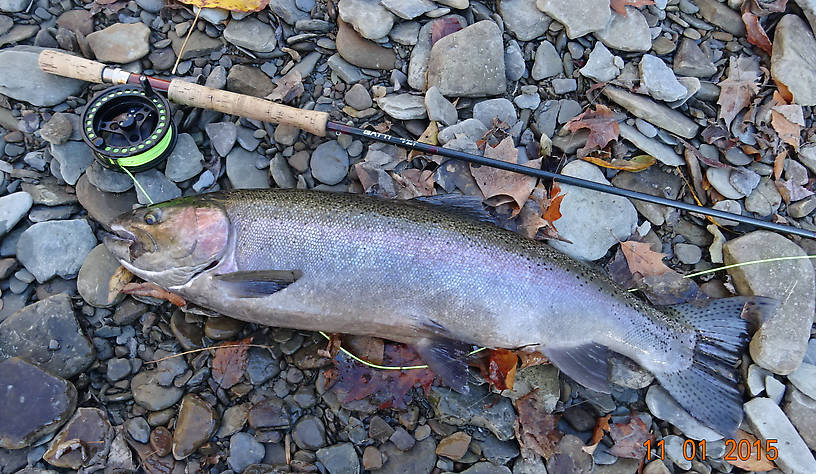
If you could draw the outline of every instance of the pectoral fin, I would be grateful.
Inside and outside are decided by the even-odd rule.
[[[543,352],[553,363],[558,368],[571,378],[583,386],[601,393],[610,393],[608,378],[608,349],[604,346],[592,343],[579,346],[564,348],[548,348]]]
[[[467,359],[470,348],[468,344],[448,339],[434,338],[425,338],[413,346],[432,371],[437,374],[445,384],[457,392],[465,394],[469,391],[467,383],[468,377],[468,370]]]
[[[229,295],[235,298],[261,298],[275,293],[282,290],[294,282],[302,276],[302,272],[298,271],[280,270],[264,270],[262,271],[240,271],[218,275],[213,278],[221,284],[221,285]]]

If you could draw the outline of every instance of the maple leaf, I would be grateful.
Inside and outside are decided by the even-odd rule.
[[[211,369],[213,378],[222,388],[227,389],[238,383],[246,370],[247,364],[247,356],[248,350],[253,338],[251,336],[242,340],[226,342],[216,346],[215,354],[212,361],[212,367]]]
[[[738,447],[742,440],[747,440],[748,446],[752,447],[749,458],[744,460],[738,455],[728,456],[724,458],[729,464],[749,472],[766,472],[775,469],[775,464],[769,460],[765,450],[763,448],[761,443],[758,443],[756,437],[742,430],[737,430],[736,436],[733,438]],[[754,447],[758,447],[759,452],[754,452]]]
[[[514,425],[517,439],[519,443],[522,456],[526,459],[530,459],[536,454],[544,458],[548,459],[558,451],[557,446],[563,435],[556,427],[561,416],[548,413],[542,408],[537,388],[526,395],[516,400],[515,405],[518,412],[518,417]]]
[[[228,10],[242,12],[256,12],[265,8],[268,4],[270,0],[179,0],[183,3],[196,6],[200,8],[222,8]]]
[[[745,12],[742,16],[742,20],[745,25],[747,33],[747,38],[750,44],[752,44],[760,48],[770,56],[772,53],[772,45],[763,27],[759,22],[759,18],[751,12]]]
[[[611,0],[610,3],[611,8],[616,12],[624,16],[627,16],[626,8],[627,6],[636,7],[651,5],[656,3],[652,0]]]
[[[594,110],[588,110],[576,117],[570,120],[564,127],[569,131],[574,132],[585,128],[589,130],[589,134],[585,146],[579,150],[578,155],[580,157],[586,156],[590,151],[602,149],[610,142],[618,138],[620,132],[618,123],[613,113],[608,107],[598,104]]]
[[[128,283],[122,288],[121,292],[127,294],[141,296],[151,297],[167,301],[178,307],[182,307],[186,305],[186,301],[179,295],[170,292],[152,283],[144,282],[146,283]]]
[[[491,349],[488,361],[488,372],[485,377],[487,381],[499,390],[513,389],[515,375],[518,363],[518,357],[514,352],[506,349]]]
[[[610,435],[614,442],[613,446],[608,450],[609,454],[620,457],[636,459],[642,459],[647,453],[647,449],[644,443],[652,437],[646,424],[633,412],[628,423],[617,423],[610,425],[609,429]]]
[[[805,125],[803,111],[800,105],[793,104],[789,105],[778,105],[773,107],[771,111],[772,119],[772,126],[782,141],[794,147],[797,152],[799,148],[801,130]]]
[[[661,261],[667,255],[651,250],[650,243],[633,241],[621,242],[621,249],[625,257],[630,270],[633,274],[638,273],[644,277],[651,276],[661,275],[671,270]]]
[[[485,201],[488,205],[496,207],[500,205],[509,203],[513,205],[513,216],[518,214],[535,186],[537,178],[491,167],[470,164],[471,173],[479,188],[485,196]],[[506,137],[495,147],[486,146],[484,157],[492,158],[511,163],[518,163],[518,151],[515,146],[512,137]],[[523,165],[537,169],[541,168],[541,159],[525,162]]]
[[[729,64],[728,77],[719,83],[721,89],[718,103],[721,107],[718,117],[725,120],[726,125],[730,128],[731,123],[739,112],[750,104],[750,100],[759,90],[758,80],[760,76],[758,57],[741,56],[738,58],[732,57]]]

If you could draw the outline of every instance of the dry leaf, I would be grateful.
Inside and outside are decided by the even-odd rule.
[[[633,412],[628,423],[624,424],[612,424],[609,428],[610,435],[614,441],[614,445],[608,450],[609,454],[620,457],[636,459],[642,459],[647,453],[647,449],[644,443],[652,437],[646,424]]]
[[[167,301],[178,307],[182,307],[186,305],[186,301],[179,295],[170,292],[152,283],[127,283],[122,289],[122,293],[133,295],[151,297]]]
[[[107,302],[112,303],[118,295],[135,276],[123,266],[119,266],[111,277],[108,283],[109,292],[108,290]]]
[[[201,8],[222,8],[227,10],[243,12],[256,12],[265,8],[268,4],[270,0],[179,0],[182,2],[191,5],[197,6]]]
[[[554,226],[554,222],[562,217],[560,210],[560,205],[565,195],[561,193],[561,189],[557,182],[554,182],[550,194],[550,199],[545,211],[542,214],[542,218],[557,231]]]
[[[385,344],[383,339],[369,336],[350,336],[348,335],[343,337],[343,347],[363,360],[376,364],[382,365],[384,360],[384,350]],[[335,351],[332,356],[333,357],[338,353]]]
[[[630,270],[633,274],[638,273],[644,277],[661,275],[671,270],[663,262],[664,254],[651,250],[650,243],[633,241],[621,242],[621,249],[623,252]]]
[[[428,144],[433,145],[438,145],[438,135],[439,131],[437,121],[431,121],[427,127],[420,136],[417,141]],[[413,150],[408,154],[408,159],[411,160],[417,156],[422,156],[424,153],[418,150]]]
[[[637,7],[650,5],[654,5],[656,3],[652,0],[611,0],[610,3],[611,8],[620,15],[627,16],[626,6]]]
[[[273,101],[284,103],[288,103],[303,94],[305,90],[302,81],[301,73],[297,69],[292,69],[289,73],[274,82],[276,82],[277,86],[270,94],[266,96],[266,99]]]
[[[491,167],[470,164],[471,173],[485,197],[485,201],[488,205],[496,207],[502,204],[512,203],[514,209],[513,216],[517,215],[535,186],[537,178]],[[495,147],[487,146],[483,156],[511,163],[518,163],[518,151],[515,146],[512,137],[507,137]],[[525,162],[523,166],[540,169],[541,165],[541,159]]]
[[[605,430],[607,433],[610,429],[609,422],[611,414],[598,418],[594,428],[592,437],[588,445],[581,449],[591,455],[593,455],[597,447],[604,435]]]
[[[787,0],[750,0],[744,4],[744,8],[746,8],[756,15],[760,17],[769,15],[770,13],[779,12],[783,12],[786,10]]]
[[[448,17],[433,21],[431,28],[431,45],[435,44],[440,39],[455,32],[459,31],[462,27],[457,19],[451,17]]]
[[[768,37],[757,16],[750,12],[745,12],[742,16],[742,20],[745,25],[747,33],[747,38],[750,44],[752,44],[760,48],[770,56],[772,53],[772,45]]]
[[[380,133],[387,133],[391,130],[392,123],[391,121],[386,119],[381,123],[374,125],[372,128],[376,131]]]
[[[773,171],[774,179],[778,181],[781,177],[784,167],[785,160],[787,156],[787,150],[783,150],[775,157],[774,162]]]
[[[557,446],[563,435],[557,427],[560,416],[548,413],[541,408],[538,398],[538,388],[515,401],[518,417],[514,425],[522,456],[527,459],[532,458],[534,453],[548,459],[558,451]]]
[[[639,155],[629,159],[612,159],[611,161],[607,161],[599,157],[591,156],[585,156],[581,159],[602,167],[607,168],[631,172],[638,172],[646,169],[655,164],[656,160],[655,158],[649,155]]]
[[[237,341],[226,342],[217,346],[213,357],[211,370],[213,379],[223,388],[227,389],[238,383],[246,370],[247,364],[247,356],[249,345],[253,341],[251,336],[245,339]]]
[[[398,192],[398,197],[402,199],[408,199],[420,196],[433,196],[436,192],[434,186],[434,172],[430,170],[421,170],[413,168],[404,169],[399,175],[393,175],[395,181],[401,188]]]
[[[515,375],[518,363],[518,358],[514,352],[506,349],[491,349],[488,361],[488,372],[484,378],[498,390],[513,389]]]
[[[515,352],[518,357],[520,361],[520,367],[521,369],[533,366],[540,365],[549,364],[551,363],[547,357],[540,352],[521,349],[522,350],[516,350]]]
[[[797,152],[799,148],[801,130],[805,125],[803,113],[801,105],[778,105],[773,107],[771,111],[772,119],[772,126],[782,141],[792,146]]]
[[[775,183],[776,187],[786,204],[787,204],[801,200],[813,195],[815,193],[807,189],[794,183],[793,180],[777,180]]]
[[[725,120],[726,125],[730,128],[731,123],[739,112],[750,104],[751,99],[759,90],[758,79],[760,78],[759,61],[757,57],[740,56],[739,58],[732,57],[729,64],[728,77],[719,83],[721,89],[718,103],[721,107],[718,117]]]
[[[578,151],[578,156],[583,157],[590,151],[602,149],[611,141],[617,139],[619,135],[619,125],[612,112],[608,107],[598,104],[595,110],[588,110],[576,117],[570,120],[564,127],[569,131],[574,132],[585,128],[589,130],[589,134],[585,146]]]
[[[741,444],[742,440],[746,440],[751,448],[750,453],[747,460],[742,460],[736,451],[729,456],[725,456],[723,460],[736,467],[751,472],[766,472],[776,468],[775,464],[769,460],[766,452],[761,443],[757,443],[756,437],[742,430],[738,430],[733,440],[739,448]]]
[[[317,355],[321,357],[328,358],[332,359],[339,353],[342,342],[341,335],[337,333],[331,333],[325,349],[317,349]]]

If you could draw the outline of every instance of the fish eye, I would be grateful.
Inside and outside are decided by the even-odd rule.
[[[144,222],[148,225],[153,225],[157,223],[158,223],[159,219],[157,215],[153,212],[148,212],[144,217]]]

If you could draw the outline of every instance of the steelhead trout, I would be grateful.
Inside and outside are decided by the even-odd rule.
[[[695,418],[724,435],[733,435],[742,420],[742,397],[735,368],[747,343],[749,320],[766,318],[776,307],[775,300],[759,297],[736,297],[657,310],[628,293],[588,265],[574,260],[545,245],[492,225],[479,200],[460,196],[442,196],[406,201],[392,201],[367,196],[295,190],[239,190],[183,198],[139,209],[119,217],[111,226],[115,235],[105,237],[107,247],[131,273],[184,297],[187,301],[234,318],[271,326],[382,337],[413,345],[429,366],[454,390],[467,389],[467,367],[462,357],[471,344],[494,348],[528,348],[542,352],[564,373],[588,388],[609,393],[607,351],[627,356],[655,375],[660,384]]]

